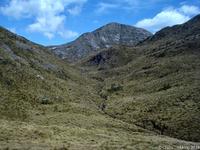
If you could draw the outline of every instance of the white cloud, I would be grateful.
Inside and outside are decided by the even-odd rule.
[[[144,28],[154,33],[162,28],[166,27],[167,26],[172,26],[176,24],[181,24],[187,21],[193,16],[198,14],[199,12],[200,14],[199,8],[195,6],[185,5],[182,6],[182,7],[175,9],[177,8],[168,8],[159,13],[155,16],[152,18],[150,18],[144,19],[136,23],[135,26],[139,27]]]
[[[183,5],[179,10],[181,12],[188,15],[195,15],[199,13],[200,13],[200,8],[196,7],[198,6]]]
[[[63,15],[55,16],[57,15],[53,16],[51,14],[47,16],[38,16],[33,24],[30,24],[27,29],[29,30],[27,31],[34,32],[39,32],[43,33],[46,37],[51,38],[53,38],[55,33],[59,31],[64,28],[64,26],[65,16]],[[49,36],[50,35],[52,36]]]
[[[166,2],[169,0],[141,0],[143,1],[139,0],[107,0],[106,4],[105,2],[100,2],[97,4],[97,8],[99,9],[95,10],[95,12],[99,13],[103,14],[101,13],[109,12],[111,10],[116,9],[120,9],[132,11],[137,11],[143,8],[148,8],[155,7],[155,5],[160,3],[162,2]]]
[[[75,6],[72,8],[67,9],[68,13],[70,13],[72,15],[79,15],[82,10],[82,5],[77,6],[79,5]]]
[[[96,13],[101,13],[99,14],[104,13],[111,9],[117,8],[120,6],[117,4],[106,3],[100,2],[102,3],[99,3],[97,7],[99,8],[96,10]]]
[[[125,2],[129,5],[134,7],[135,6],[142,5],[140,4],[146,5],[155,4],[156,3],[168,1],[169,0],[142,0],[144,1],[138,0],[124,0],[124,2]],[[117,0],[119,1],[121,0]]]
[[[66,39],[74,37],[77,37],[79,34],[76,32],[68,30],[63,30],[62,32],[58,32],[58,34],[62,37]]]
[[[64,25],[66,20],[66,15],[67,11],[70,14],[76,15],[81,12],[82,6],[87,0],[11,0],[7,5],[0,7],[0,10],[4,15],[13,17],[17,19],[28,18],[29,18],[33,19],[33,23],[29,25],[28,24],[27,30],[31,32],[39,32],[43,34],[45,36],[49,38],[53,38],[57,33],[67,33],[70,35],[65,37],[71,38],[77,34],[71,34],[76,32],[64,29]],[[75,6],[72,8],[68,8],[72,5]],[[61,37],[61,34],[57,34],[60,35]]]

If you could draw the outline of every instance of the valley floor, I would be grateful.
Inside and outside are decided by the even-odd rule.
[[[110,117],[99,111],[91,108],[84,109],[80,104],[72,103],[70,108],[69,106],[68,108],[64,105],[57,105],[45,106],[41,109],[44,111],[33,112],[30,119],[25,122],[16,121],[0,120],[0,149],[16,149],[14,150],[29,149],[39,150],[48,149],[58,150],[73,149],[87,150],[100,149],[137,149],[139,150],[150,149],[154,150],[159,149],[185,149],[194,147],[198,148],[198,145],[200,148],[200,143],[196,143],[188,142],[164,136],[158,135],[152,132],[145,130],[141,128]],[[77,109],[80,109],[79,113],[77,113]]]

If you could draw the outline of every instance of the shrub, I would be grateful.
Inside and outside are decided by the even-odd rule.
[[[39,98],[39,103],[45,105],[53,104],[53,101],[48,97],[44,96],[44,97]]]
[[[111,85],[111,86],[107,91],[111,93],[116,92],[122,90],[123,90],[123,86],[119,84],[114,83],[112,84]]]

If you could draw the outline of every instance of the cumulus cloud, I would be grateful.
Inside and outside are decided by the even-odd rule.
[[[105,4],[105,2],[100,2],[97,4],[97,8],[96,13],[100,13],[100,14],[109,12],[110,11],[114,9],[120,9],[133,11],[138,10],[142,8],[146,8],[155,7],[155,4],[159,4],[159,3],[167,1],[168,0],[141,0],[143,1],[139,0],[107,0]]]
[[[69,14],[74,15],[79,15],[82,10],[82,5],[78,5],[71,8],[68,8],[67,10]]]
[[[33,23],[29,25],[28,24],[27,30],[31,32],[39,32],[43,34],[45,36],[49,38],[52,38],[57,34],[63,37],[70,38],[77,36],[77,33],[69,30],[65,29],[64,25],[66,20],[66,13],[76,15],[81,12],[81,9],[83,5],[87,0],[11,0],[7,5],[0,7],[0,10],[4,15],[13,17],[17,19],[26,18],[31,18],[33,19]],[[65,34],[70,34],[68,35],[62,36]]]
[[[105,13],[109,10],[112,9],[117,8],[120,6],[118,4],[114,4],[108,3],[100,2],[97,7],[99,8],[96,10],[96,13]]]
[[[199,13],[200,13],[200,8],[195,6],[190,5],[192,6],[188,5],[184,5],[178,10],[181,12],[187,15],[195,15]]]
[[[150,18],[144,19],[136,23],[135,26],[139,27],[144,28],[154,33],[164,27],[168,26],[172,26],[176,24],[181,24],[187,21],[192,17],[200,13],[200,9],[198,7],[194,6],[186,5],[184,5],[179,8],[168,8],[159,13],[155,16],[152,18]]]
[[[77,37],[78,35],[78,33],[70,30],[63,30],[60,32],[57,33],[62,37],[66,39],[73,37]]]

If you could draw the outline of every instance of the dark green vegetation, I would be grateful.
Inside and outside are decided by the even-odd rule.
[[[152,37],[134,47],[117,46],[103,51],[95,55],[85,59],[76,64],[70,65],[61,60],[51,53],[44,47],[31,42],[0,27],[0,149],[87,149],[142,149],[180,149],[180,146],[184,146],[199,145],[200,133],[200,62],[200,18],[198,16],[184,25],[164,29]]]

